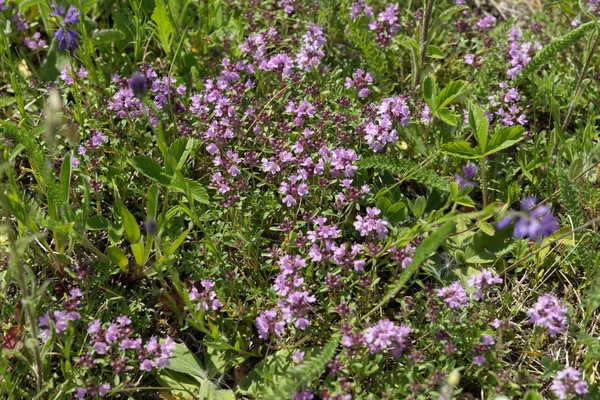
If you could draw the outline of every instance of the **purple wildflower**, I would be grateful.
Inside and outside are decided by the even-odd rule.
[[[214,281],[208,280],[203,280],[200,282],[201,288],[200,292],[194,285],[189,292],[189,297],[190,301],[196,305],[196,310],[204,309],[202,310],[206,312],[210,310],[216,311],[223,307],[223,305],[218,299],[215,291],[212,289],[215,285]]]
[[[437,293],[438,296],[443,298],[443,300],[450,308],[455,309],[459,309],[467,304],[468,304],[468,298],[464,289],[460,282],[456,281],[448,286],[438,290]]]
[[[514,231],[513,236],[517,238],[528,238],[535,241],[540,241],[545,237],[550,235],[559,229],[559,222],[557,218],[551,214],[551,207],[543,205],[536,205],[537,201],[535,197],[527,197],[521,203],[521,212],[510,215],[499,221],[497,225],[499,229],[503,229],[508,226],[511,222],[515,221]]]
[[[566,332],[568,326],[567,315],[567,308],[562,305],[554,296],[548,294],[539,297],[537,301],[529,311],[528,313],[530,320],[534,325],[546,328],[546,333],[550,336],[554,336]]]
[[[24,43],[29,49],[33,50],[40,49],[46,46],[46,41],[41,39],[41,33],[39,32],[35,32],[31,38],[26,38],[24,39]]]
[[[376,324],[366,329],[363,333],[364,340],[371,353],[372,354],[379,353],[385,350],[391,349],[393,357],[399,357],[405,352],[409,345],[408,335],[412,332],[411,328],[404,324],[397,326],[391,321],[388,319],[383,319]]]
[[[489,30],[496,26],[496,19],[493,15],[488,15],[478,20],[476,24],[479,29],[483,31]]]
[[[462,167],[462,174],[456,173],[454,176],[457,183],[461,189],[468,187],[473,187],[479,185],[474,179],[476,174],[479,168],[471,162],[470,162]]]
[[[476,289],[474,296],[476,300],[483,300],[485,293],[489,291],[495,284],[502,284],[502,278],[496,273],[485,268],[481,273],[472,275],[468,282],[469,285],[475,287]]]
[[[368,207],[366,210],[368,214],[364,217],[359,215],[354,223],[354,227],[358,230],[361,236],[375,236],[379,239],[386,239],[388,232],[387,226],[388,222],[377,217],[381,213],[380,209]]]
[[[557,372],[556,376],[552,382],[551,389],[559,399],[563,400],[576,395],[581,395],[587,393],[587,382],[582,378],[581,373],[578,369],[571,367],[567,367]]]

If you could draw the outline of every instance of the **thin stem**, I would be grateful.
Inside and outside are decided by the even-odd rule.
[[[426,59],[427,47],[429,36],[429,31],[431,19],[433,11],[434,0],[424,0],[426,1],[424,9],[423,22],[421,27],[420,44],[420,59],[421,63],[419,73],[417,77],[417,81],[421,80],[420,79],[420,73],[425,65]]]
[[[487,206],[488,202],[488,197],[487,176],[487,160],[484,156],[481,160],[482,183],[483,203],[484,208]]]

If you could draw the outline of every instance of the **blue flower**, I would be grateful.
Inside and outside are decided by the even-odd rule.
[[[535,197],[527,197],[521,203],[521,212],[510,215],[499,221],[497,225],[498,229],[503,229],[508,226],[511,222],[515,221],[513,236],[517,238],[528,238],[536,241],[540,241],[545,237],[549,236],[559,229],[559,222],[557,218],[553,216],[550,207],[543,205],[536,205],[537,201]]]
[[[72,55],[74,51],[78,46],[76,39],[79,35],[79,34],[73,30],[64,28],[59,28],[55,33],[54,38],[59,41],[58,46],[60,50],[68,50]]]

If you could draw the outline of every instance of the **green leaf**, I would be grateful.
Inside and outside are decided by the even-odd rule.
[[[543,400],[543,398],[537,391],[533,390],[529,390],[525,395],[523,398],[523,400]]]
[[[438,59],[442,59],[445,57],[443,51],[438,47],[433,45],[429,45],[427,48],[427,56],[431,58]]]
[[[169,147],[168,152],[171,162],[176,169],[179,170],[183,167],[190,153],[193,149],[196,143],[195,139],[187,138],[177,138]],[[174,174],[174,171],[169,171],[169,167],[167,167],[167,171],[170,175]]]
[[[235,396],[233,390],[220,390],[216,388],[215,384],[208,380],[204,380],[202,384],[200,389],[199,396],[199,400],[235,400]]]
[[[489,235],[482,229],[472,236],[471,242],[467,247],[465,255],[465,261],[468,263],[489,263],[494,262],[500,257],[512,250],[515,244],[512,238],[512,229],[505,229],[496,231],[494,235]]]
[[[595,30],[598,23],[595,21],[591,21],[581,25],[572,31],[562,37],[553,39],[551,43],[543,48],[540,52],[535,55],[530,62],[519,75],[519,77],[524,77],[536,71],[541,67],[556,57],[556,55],[565,50],[585,36],[587,34]]]
[[[123,251],[116,247],[112,246],[107,249],[107,255],[109,260],[121,268],[125,272],[129,271],[128,270],[129,261],[123,252]]]
[[[188,229],[181,233],[179,236],[164,253],[162,257],[159,259],[159,263],[165,260],[179,248],[189,233],[193,228],[193,224],[190,223]]]
[[[465,141],[454,141],[456,142],[447,143],[441,146],[441,150],[443,153],[463,158],[472,159],[481,157],[478,149],[471,147],[471,144]]]
[[[184,183],[188,190],[190,190],[191,194],[195,201],[204,204],[209,204],[209,198],[208,194],[206,190],[202,184],[196,181],[192,180],[188,178],[184,178]],[[184,186],[176,182],[172,187],[174,190],[185,194],[186,190]]]
[[[95,215],[91,217],[86,221],[86,229],[91,230],[108,230],[110,226],[110,224],[109,220],[99,215]]]
[[[165,6],[161,0],[157,0],[155,3],[155,7],[151,17],[152,21],[153,34],[158,38],[159,43],[162,48],[167,54],[171,54],[171,47],[173,39],[174,28],[172,24]]]
[[[392,205],[387,209],[386,213],[386,219],[391,222],[399,222],[403,220],[407,217],[408,213],[407,205],[403,202],[399,202]]]
[[[172,177],[166,174],[161,166],[153,159],[149,157],[145,156],[136,156],[129,161],[132,166],[139,172],[152,180],[165,186],[169,186],[171,182]]]
[[[443,90],[439,94],[437,97],[437,111],[445,107],[449,104],[459,95],[466,84],[466,81],[455,81],[445,86]]]
[[[144,243],[141,239],[137,242],[132,244],[130,244],[130,247],[136,263],[141,266],[145,265],[144,264]]]
[[[14,97],[4,96],[0,96],[0,108],[3,108],[11,105],[15,103],[16,102],[16,98]]]
[[[187,374],[174,371],[168,369],[164,369],[158,371],[154,374],[158,382],[167,390],[174,395],[187,400],[197,400],[201,385],[198,381]]]
[[[61,199],[64,203],[68,203],[69,197],[70,188],[72,172],[72,160],[73,156],[70,150],[64,158],[61,166],[60,177]]]
[[[472,105],[469,111],[468,120],[470,126],[474,136],[479,144],[479,148],[483,150],[486,149],[488,141],[489,133],[489,121],[482,109],[475,105]]]
[[[157,216],[158,204],[159,187],[155,184],[151,184],[149,188],[147,194],[146,208],[147,212],[147,219],[156,219]]]
[[[512,146],[513,145],[524,139],[522,126],[511,126],[509,127],[503,127],[497,130],[491,138],[485,151],[486,156],[497,152]]]
[[[423,84],[423,92],[425,100],[431,110],[434,111],[438,109],[436,97],[436,86],[435,82],[433,78],[429,76],[425,80]]]
[[[123,220],[123,226],[125,230],[128,241],[132,244],[139,242],[141,238],[140,230],[137,222],[134,216],[127,210],[123,204],[119,204],[119,209],[121,216]]]
[[[200,383],[204,382],[208,377],[201,364],[192,352],[183,344],[176,343],[170,358],[169,357],[170,365],[166,369],[190,375]]]
[[[449,125],[454,126],[456,126],[458,121],[456,117],[449,109],[443,108],[442,109],[438,109],[434,114],[436,116],[441,120]]]
[[[494,236],[495,234],[495,230],[493,226],[487,222],[483,220],[479,220],[476,224],[477,227],[487,235],[490,236]]]
[[[97,44],[102,44],[115,42],[126,39],[125,33],[118,29],[102,29],[95,32],[93,38]]]

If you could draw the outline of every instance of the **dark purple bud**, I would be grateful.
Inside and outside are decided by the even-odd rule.
[[[141,98],[144,94],[146,90],[146,78],[142,75],[138,73],[134,73],[130,78],[128,84],[129,87],[136,97]]]
[[[145,221],[144,226],[146,231],[149,235],[153,235],[157,233],[158,231],[158,224],[156,220],[152,218]]]

